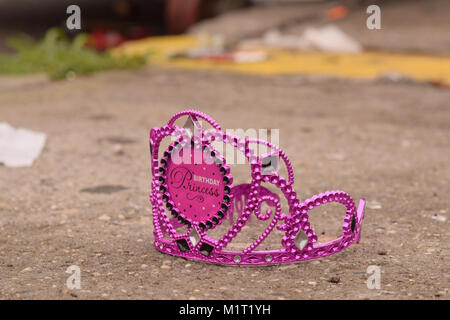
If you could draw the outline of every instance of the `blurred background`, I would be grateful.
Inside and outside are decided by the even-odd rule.
[[[224,69],[258,69],[260,73],[307,73],[369,77],[386,76],[399,78],[403,77],[445,84],[450,81],[439,65],[444,60],[431,60],[430,56],[449,55],[449,33],[450,23],[447,18],[449,7],[448,1],[394,0],[375,1],[355,0],[334,1],[288,0],[160,0],[146,1],[136,0],[62,1],[11,1],[1,0],[0,5],[0,53],[14,53],[23,41],[24,33],[38,41],[44,38],[48,30],[59,28],[56,42],[67,36],[71,39],[83,33],[83,43],[89,48],[99,52],[107,51],[120,52],[128,56],[142,56],[151,52],[154,56],[153,63],[162,62],[157,58],[186,58],[197,61],[257,63],[249,68],[226,65]],[[361,61],[359,68],[348,65],[350,61],[334,64],[302,54],[311,52],[341,54],[363,54],[354,61]],[[71,15],[65,11],[71,3],[80,6],[81,29],[69,30],[66,24]],[[1,60],[0,73],[27,73],[26,67],[5,67],[9,60]],[[374,22],[370,5],[376,4],[380,10],[377,29],[370,28],[366,25]],[[379,53],[375,59],[382,59],[382,63],[378,64],[366,58],[365,52]],[[96,72],[92,66],[83,68],[83,58],[74,64],[80,64],[80,73]],[[27,72],[46,71],[42,64],[38,67],[31,62]],[[119,67],[134,66],[141,63],[118,63]],[[186,67],[189,63],[172,59],[182,67]],[[202,68],[206,63],[199,63],[192,68]],[[396,56],[389,53],[401,53],[409,56]],[[78,66],[63,66],[67,69],[76,69]],[[64,77],[65,69],[55,77]],[[288,57],[286,53],[299,53],[295,56]],[[267,62],[264,68],[258,62]],[[111,68],[118,67],[110,61]],[[177,38],[170,35],[186,35]],[[20,34],[22,40],[15,41]],[[294,67],[285,67],[293,63]]]
[[[408,48],[412,50],[422,50],[426,49],[436,52],[448,53],[448,38],[443,30],[448,30],[449,23],[446,17],[448,10],[448,1],[442,0],[423,1],[419,0],[391,0],[377,1],[355,0],[334,1],[328,0],[153,0],[103,0],[91,1],[47,0],[43,1],[21,0],[16,1],[0,0],[0,8],[1,40],[18,32],[25,32],[36,37],[42,37],[47,29],[57,26],[64,28],[67,17],[66,8],[73,3],[82,9],[82,32],[98,35],[99,33],[116,34],[121,40],[196,31],[209,31],[228,35],[240,29],[241,37],[255,36],[269,28],[284,28],[293,33],[308,20],[308,23],[343,20],[338,24],[354,36],[359,35],[359,41],[371,48],[381,48],[383,43],[386,48]],[[383,32],[366,32],[363,23],[368,16],[365,9],[372,4],[383,5]],[[265,13],[269,10],[274,10],[271,14]],[[219,17],[224,15],[228,18]]]

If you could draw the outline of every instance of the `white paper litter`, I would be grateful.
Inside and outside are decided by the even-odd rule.
[[[319,50],[327,52],[346,53],[358,53],[362,51],[362,48],[360,44],[349,36],[339,28],[333,25],[328,25],[321,28],[309,28],[305,30],[303,36],[307,42],[311,43],[313,47]]]
[[[266,60],[268,56],[266,52],[260,50],[258,51],[236,51],[233,56],[234,56],[234,62],[241,63],[251,63],[260,62]]]
[[[16,129],[7,123],[1,121],[0,126],[0,163],[1,163],[8,167],[30,167],[40,154],[45,144],[46,139],[46,135],[43,133],[33,131],[21,128]]]
[[[318,51],[338,53],[358,53],[362,51],[362,46],[355,40],[348,35],[335,25],[327,25],[319,28],[309,27],[300,35],[285,35],[276,30],[271,30],[266,33],[263,38],[263,42],[267,45],[287,49],[291,49],[311,51],[313,50]]]
[[[280,48],[285,49],[312,50],[311,44],[306,41],[303,36],[281,34],[278,30],[270,30],[265,33],[263,39],[263,43],[266,45]]]
[[[431,218],[440,222],[446,222],[447,219],[448,218],[442,215],[435,214],[431,216]]]

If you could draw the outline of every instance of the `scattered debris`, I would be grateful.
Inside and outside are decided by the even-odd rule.
[[[381,204],[379,202],[375,201],[367,201],[366,203],[366,207],[370,209],[377,210],[382,208]]]
[[[266,32],[263,38],[263,43],[268,46],[276,47],[284,49],[309,50],[310,46],[302,36],[292,35],[285,35],[281,34],[278,30],[270,30]]]
[[[448,218],[442,215],[434,214],[431,217],[431,218],[440,222],[446,222],[447,219]]]
[[[179,53],[175,55],[172,55],[172,58],[188,58],[195,59],[208,60],[218,62],[223,62],[246,63],[254,63],[263,61],[267,59],[268,55],[265,51],[261,50],[237,50],[235,51],[226,52],[206,51],[201,52],[195,51],[188,51],[183,53]]]
[[[0,163],[2,163],[8,167],[27,167],[31,166],[41,153],[46,141],[46,135],[43,133],[33,131],[21,128],[15,129],[7,123],[3,122],[0,125]]]
[[[387,251],[385,250],[380,250],[379,252],[378,250],[378,255],[383,255],[381,256],[387,255]]]
[[[128,39],[122,34],[114,30],[94,30],[90,35],[87,42],[87,45],[99,51],[103,51],[109,48],[117,47]]]
[[[99,220],[104,221],[108,221],[112,218],[111,217],[105,214],[101,215],[98,219]]]
[[[326,52],[345,53],[358,53],[362,51],[362,48],[360,44],[336,26],[332,25],[327,25],[321,28],[307,28],[304,33],[303,36],[306,41],[310,43],[312,47],[318,50]]]
[[[334,276],[332,277],[328,280],[330,283],[338,284],[340,281],[340,277],[336,276]]]
[[[197,43],[195,46],[183,51],[177,51],[169,53],[168,58],[200,58],[208,56],[217,55],[222,54],[225,50],[223,39],[220,35],[211,35],[204,33],[195,36]]]
[[[232,58],[234,62],[239,63],[253,63],[263,61],[267,59],[268,55],[265,51],[259,50],[240,50],[238,51],[232,52]]]
[[[94,187],[81,189],[80,192],[94,193],[101,194],[109,194],[127,189],[126,187],[119,185],[101,185]]]
[[[313,47],[298,45],[299,36],[293,36],[294,44],[285,46],[278,45],[279,41],[272,45],[265,43],[264,36],[257,38],[248,38],[239,42],[237,47],[241,50],[246,49],[265,50],[269,57],[264,63],[246,64],[237,65],[232,63],[220,64],[221,70],[238,72],[246,74],[274,75],[279,74],[320,74],[319,79],[327,76],[360,79],[374,79],[377,75],[385,73],[391,70],[407,75],[418,85],[423,86],[424,81],[441,81],[448,84],[450,81],[447,73],[443,71],[448,69],[450,63],[448,59],[427,54],[401,54],[393,52],[385,52],[369,51],[356,54],[352,53],[312,54],[304,50],[318,50]],[[190,35],[176,36],[152,37],[141,41],[128,43],[113,51],[116,55],[137,55],[147,51],[152,52],[152,62],[164,66],[172,66],[178,68],[187,68],[191,69],[197,66],[208,71],[217,68],[217,63],[205,63],[198,59],[194,61],[185,55],[183,59],[174,59],[180,52],[182,58],[186,51],[199,46],[197,37]],[[274,31],[279,35],[278,40],[282,39],[287,36],[287,32]],[[300,52],[288,52],[278,49],[279,47],[295,50]],[[426,65],[426,73],[422,67]],[[340,47],[341,42],[337,41]]]
[[[181,58],[185,58],[201,60],[206,60],[216,62],[252,63],[263,61],[267,59],[268,55],[264,50],[258,49],[241,49],[229,51],[224,46],[223,38],[217,35],[213,36],[206,34],[197,35],[198,44],[193,48],[187,50],[170,53],[168,58],[174,59]]]
[[[326,16],[328,20],[332,21],[341,19],[345,17],[349,14],[349,9],[347,6],[343,5],[340,5],[333,7],[326,11]]]
[[[299,36],[293,35],[284,35],[276,30],[271,30],[266,33],[263,38],[264,45],[288,49],[292,49],[308,51],[318,51],[338,53],[358,53],[362,51],[362,46],[355,40],[345,33],[339,28],[333,25],[327,25],[319,28],[309,27]]]

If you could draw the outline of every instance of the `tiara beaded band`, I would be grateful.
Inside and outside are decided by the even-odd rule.
[[[154,246],[161,252],[190,259],[229,265],[259,265],[287,263],[323,257],[339,252],[360,239],[362,221],[364,217],[365,199],[360,199],[358,207],[350,196],[342,191],[327,191],[300,202],[293,188],[294,174],[291,163],[286,155],[278,146],[260,139],[242,139],[223,131],[216,121],[204,113],[194,110],[185,110],[175,114],[165,126],[152,128],[150,132],[150,144],[152,177],[152,188],[150,199],[152,204],[154,228]],[[342,228],[343,234],[334,240],[323,243],[317,243],[317,236],[310,226],[308,212],[315,207],[334,201],[345,206],[346,211]],[[251,167],[251,181],[247,184],[233,185],[233,177],[224,157],[211,145],[213,141],[231,145],[244,154]],[[264,232],[244,249],[240,251],[230,251],[225,249],[251,218],[253,213],[259,221],[271,220]],[[282,249],[272,250],[255,250],[275,228],[285,233],[281,240]],[[230,222],[230,227],[219,240],[207,235],[208,231],[223,223],[227,217]],[[175,136],[176,140],[162,154],[161,160],[158,156],[161,141],[168,136]],[[250,146],[258,144],[265,145],[272,151],[268,154],[258,156]],[[282,159],[287,169],[287,179],[277,174],[278,159]],[[184,116],[188,117],[190,126],[179,127],[174,124],[177,119]],[[289,213],[282,213],[280,196],[285,198],[289,208]],[[279,196],[262,185],[263,182],[269,184],[281,191]],[[202,119],[211,125],[212,129],[208,130],[202,129],[198,119]],[[273,209],[262,210],[263,203]]]

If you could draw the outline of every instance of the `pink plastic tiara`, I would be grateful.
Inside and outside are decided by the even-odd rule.
[[[364,214],[365,200],[361,199],[357,208],[352,198],[344,191],[328,191],[301,202],[293,188],[294,174],[290,161],[284,152],[277,146],[260,139],[242,139],[222,131],[218,123],[206,114],[193,110],[185,110],[174,115],[164,127],[151,129],[150,137],[151,164],[153,177],[150,198],[153,210],[154,232],[154,244],[159,251],[172,255],[215,263],[234,265],[257,265],[286,263],[327,256],[343,250],[355,241],[359,242]],[[336,239],[325,243],[317,243],[317,236],[310,226],[308,213],[312,208],[331,202],[342,203],[346,209],[343,226],[343,235]],[[250,165],[251,171],[251,182],[247,184],[233,185],[233,177],[225,160],[211,144],[212,141],[230,144],[244,154]],[[258,220],[272,220],[265,231],[252,243],[242,251],[229,251],[225,249],[250,219],[253,213]],[[256,251],[257,248],[275,228],[284,232],[281,242],[282,248],[276,250]],[[219,240],[207,235],[207,231],[222,223],[228,216],[231,226]],[[282,213],[280,196],[260,184],[263,182],[276,186],[285,198],[289,207],[289,213]],[[176,139],[163,153],[161,159],[158,158],[160,144],[163,139],[172,135]],[[253,144],[263,144],[272,151],[268,154],[258,156],[250,146]],[[279,158],[284,161],[288,174],[287,179],[277,173]],[[173,123],[182,116],[189,116],[188,120],[183,128],[177,126]],[[202,130],[199,119],[203,119],[213,127],[208,130]],[[263,202],[271,208],[262,212],[261,207]],[[237,211],[236,221],[233,217]]]

